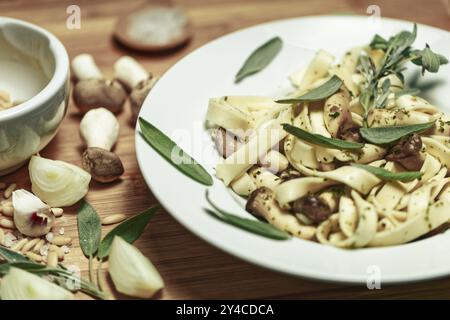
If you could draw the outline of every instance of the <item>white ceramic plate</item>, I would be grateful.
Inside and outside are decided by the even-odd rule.
[[[320,16],[285,20],[263,24],[227,35],[209,43],[182,59],[166,73],[151,92],[142,109],[141,115],[174,139],[180,146],[205,166],[212,176],[218,157],[209,134],[203,127],[209,97],[238,94],[278,96],[291,89],[287,77],[293,71],[307,65],[316,50],[322,48],[340,57],[351,46],[368,44],[375,32],[387,36],[404,29],[411,30],[413,25],[409,22],[386,19],[376,22],[366,17],[350,16]],[[404,282],[428,279],[450,274],[450,232],[412,243],[393,247],[345,250],[295,238],[285,241],[275,241],[252,234],[221,222],[207,215],[202,209],[207,206],[204,195],[206,187],[185,176],[160,157],[142,138],[137,131],[136,140],[137,156],[142,173],[155,196],[167,210],[182,224],[195,234],[222,250],[255,264],[292,275],[328,281],[352,283],[366,283],[369,274],[380,273],[382,283]],[[262,72],[246,79],[238,85],[233,84],[234,76],[248,55],[257,47],[273,36],[280,36],[284,41],[283,49],[273,62]],[[416,46],[423,47],[426,41],[436,51],[450,57],[450,34],[445,31],[419,24]],[[238,215],[250,217],[241,204],[219,180],[215,179],[211,191],[212,198],[222,207]],[[450,85],[449,66],[444,66],[438,75],[427,75],[425,79],[444,79],[447,83],[433,90],[431,95],[435,104],[450,112],[447,92]]]

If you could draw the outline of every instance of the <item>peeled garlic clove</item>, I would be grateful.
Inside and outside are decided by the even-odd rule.
[[[150,298],[158,291],[164,287],[164,282],[156,268],[153,265],[139,250],[121,238],[116,236],[113,241],[109,257],[109,265],[108,270],[110,275],[117,290],[124,294],[136,297],[145,298]]]
[[[32,192],[50,206],[55,207],[61,207],[70,206],[74,204],[84,197],[88,191],[91,175],[82,169],[74,165],[61,161],[47,159],[37,156],[33,156],[30,160],[29,167],[30,178],[32,183]]]
[[[0,296],[2,300],[70,300],[74,299],[73,294],[65,289],[56,285],[33,274],[18,268],[11,267],[7,275],[2,278],[0,290]]]
[[[13,191],[12,200],[14,211],[14,222],[17,229],[24,235],[32,237],[39,237],[48,233],[52,227],[55,219],[50,207],[41,201],[38,197],[24,189]]]

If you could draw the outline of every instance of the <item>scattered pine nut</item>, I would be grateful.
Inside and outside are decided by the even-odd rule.
[[[11,197],[12,193],[15,189],[17,185],[16,184],[12,184],[10,185],[5,189],[4,194],[4,198],[9,199]]]
[[[27,244],[29,240],[26,238],[24,238],[20,240],[14,244],[11,248],[11,249],[15,251],[19,251],[22,250],[23,247]]]
[[[2,205],[2,214],[9,217],[13,217],[14,212],[14,208],[12,206],[8,206]]]
[[[54,237],[53,233],[51,232],[50,232],[46,234],[45,237],[48,242],[52,242],[52,241]]]
[[[63,215],[64,211],[62,208],[52,208],[51,210],[55,217],[61,217]]]
[[[122,214],[114,214],[103,218],[101,221],[103,225],[107,225],[119,223],[125,220],[126,219],[126,215]]]
[[[25,253],[33,249],[35,246],[40,240],[39,238],[34,238],[24,245],[21,251],[24,253]]]
[[[10,199],[4,199],[0,201],[0,204],[3,206],[13,206],[12,204],[12,200]]]
[[[62,227],[61,227],[58,232],[60,235],[64,235],[65,231],[66,230]]]
[[[45,243],[45,240],[41,239],[37,242],[37,243],[32,250],[33,252],[38,253],[40,252],[40,250]]]
[[[40,248],[39,253],[42,256],[47,256],[49,248],[49,246],[45,244],[46,245],[44,245]]]
[[[27,258],[28,257],[31,260],[35,262],[41,262],[43,259],[44,258],[40,255],[30,251],[25,254]]]
[[[48,254],[47,259],[47,265],[50,267],[56,267],[58,263],[58,255],[56,251],[55,250],[51,250]]]
[[[55,245],[50,245],[49,250],[49,252],[53,251],[57,253],[58,259],[59,260],[61,261],[64,260],[64,254],[63,250],[59,247]]]
[[[5,218],[1,218],[3,219],[0,219],[0,226],[8,229],[15,229],[15,226],[13,221]]]
[[[4,241],[3,245],[6,247],[10,248],[15,242],[17,238],[16,237],[15,235],[9,232],[5,234]]]
[[[5,240],[5,234],[3,230],[4,229],[0,229],[0,245],[3,245]]]
[[[55,245],[60,246],[64,245],[68,245],[72,243],[72,238],[68,237],[60,236],[54,236],[50,242]]]

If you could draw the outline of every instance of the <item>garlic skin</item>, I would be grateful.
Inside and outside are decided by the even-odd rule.
[[[151,298],[153,295],[164,287],[164,282],[156,268],[138,249],[121,238],[116,236],[113,241],[109,256],[109,263],[108,270],[110,275],[117,290],[122,293],[128,295],[141,298]]]
[[[0,296],[2,300],[70,300],[74,299],[74,295],[65,289],[56,285],[33,274],[18,268],[11,267],[7,275],[2,278],[0,289]]]
[[[21,189],[13,192],[12,197],[12,202],[14,210],[14,222],[17,229],[24,235],[32,237],[39,237],[48,233],[54,224],[55,218],[50,207],[33,194],[26,190]]]
[[[33,156],[30,161],[29,168],[30,179],[32,183],[32,192],[46,203],[52,207],[64,207],[73,205],[85,196],[88,192],[91,175],[82,169],[72,164],[61,161],[47,159],[37,156]]]

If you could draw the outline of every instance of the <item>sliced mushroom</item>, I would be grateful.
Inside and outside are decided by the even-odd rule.
[[[99,182],[104,183],[108,183],[117,180],[124,172],[124,168],[120,159],[116,154],[107,150],[100,148],[94,147],[90,147],[85,150],[82,156],[82,167],[91,174],[94,179]]]
[[[421,153],[422,145],[422,140],[418,134],[414,134],[400,140],[397,144],[392,147],[386,157],[387,160],[397,162],[407,169],[415,171],[420,170],[423,164],[424,159]]]
[[[278,229],[285,231],[294,236],[304,239],[312,239],[315,234],[316,228],[312,226],[308,226],[302,225],[296,216],[287,211],[281,209],[277,203],[273,192],[269,189],[265,187],[261,187],[252,192],[249,198],[246,206],[246,210],[258,217],[263,218]]]
[[[348,92],[344,91],[340,91],[327,99],[324,105],[324,110],[323,115],[325,124],[327,129],[333,137],[338,137],[345,131],[350,128],[354,126],[353,123],[351,113],[349,109],[350,99]]]
[[[233,135],[223,128],[219,127],[214,133],[214,140],[216,148],[221,156],[225,158],[226,158],[236,151],[239,148],[240,144],[238,137]]]
[[[307,195],[293,202],[292,209],[295,213],[299,213],[303,214],[316,223],[319,223],[323,221],[327,220],[332,213],[331,209],[328,205],[323,199],[316,195]]]
[[[116,81],[110,81],[104,78],[97,66],[92,56],[87,54],[82,54],[75,57],[72,62],[72,69],[79,82],[74,86],[73,94],[74,102],[83,114],[92,109],[103,107],[114,113],[119,113],[122,109],[127,97],[127,93],[120,83]]]

